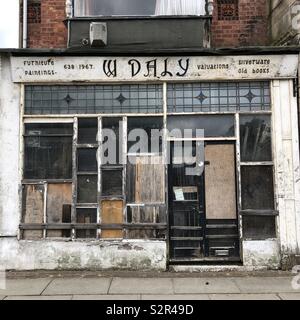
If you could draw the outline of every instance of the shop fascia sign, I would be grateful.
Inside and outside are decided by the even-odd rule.
[[[71,82],[75,81],[104,82],[112,82],[129,81],[133,82],[154,81],[177,81],[188,80],[192,81],[213,80],[260,80],[269,79],[292,78],[296,77],[298,66],[298,55],[261,55],[259,56],[248,56],[186,57],[87,57],[83,56],[73,57],[62,56],[56,57],[12,57],[12,73],[14,82]]]

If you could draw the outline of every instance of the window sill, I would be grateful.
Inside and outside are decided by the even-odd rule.
[[[103,243],[107,243],[110,245],[113,243],[147,243],[151,242],[160,243],[166,243],[167,240],[163,238],[159,238],[155,239],[154,238],[146,239],[135,239],[113,238],[87,238],[83,239],[59,238],[46,238],[44,239],[35,239],[33,240],[19,239],[18,242],[23,243],[30,243],[37,242],[42,243],[61,242],[65,243],[68,242],[77,243],[90,244],[92,243],[97,245]]]
[[[172,19],[212,19],[212,15],[187,15],[183,16],[171,15],[151,16],[102,16],[94,15],[96,16],[76,17],[72,17],[65,20],[66,21],[77,21],[81,20],[85,21],[90,20],[138,20],[160,20],[165,19],[163,20]]]
[[[249,237],[244,237],[246,238],[242,238],[242,241],[278,241],[278,238],[274,237],[269,238],[257,237],[258,238],[252,237],[253,238]]]
[[[267,210],[269,209],[261,210],[257,209],[248,209],[246,210],[240,210],[239,213],[240,215],[245,216],[277,216],[279,215],[279,211],[271,209]]]

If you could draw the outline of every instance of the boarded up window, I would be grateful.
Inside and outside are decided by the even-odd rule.
[[[82,175],[78,176],[77,193],[77,202],[80,203],[97,203],[97,176],[95,175]]]
[[[47,191],[47,223],[52,224],[71,223],[71,214],[72,192],[72,184],[48,184]],[[70,237],[70,230],[47,230],[47,237]]]
[[[235,170],[235,154],[234,145],[230,144],[220,145],[222,144],[213,144],[205,146],[205,160],[208,163],[205,167],[205,193],[206,215],[206,219],[236,219],[236,193]]]
[[[274,209],[274,201],[273,178],[273,170],[272,166],[243,166],[241,169],[242,191],[241,189],[242,197],[242,209],[246,210],[249,209]]]
[[[128,205],[127,208],[127,222],[130,223],[166,223],[166,206],[164,205],[141,205],[143,206],[135,205]]]
[[[160,224],[166,223],[166,205],[144,205],[140,206],[134,205],[128,205],[127,208],[127,223],[138,224],[144,224],[144,227],[139,229],[137,228],[132,228],[128,229],[127,234],[128,239],[142,239],[146,238],[157,239],[164,239],[166,235],[166,229],[151,229],[151,227],[147,228],[146,224],[155,224],[162,223]]]
[[[121,170],[102,170],[102,196],[122,196],[123,192],[122,187],[123,182],[122,175],[123,171]]]
[[[44,185],[27,185],[23,187],[23,198],[22,219],[22,223],[29,224],[44,224]],[[24,230],[23,235],[23,239],[30,240],[34,240],[43,238],[43,230]]]
[[[77,208],[76,213],[76,215],[77,223],[84,224],[88,224],[97,223],[97,209],[91,208]],[[78,229],[76,230],[76,234],[77,238],[96,238],[96,237],[97,232],[96,227],[96,225],[94,229]]]
[[[165,195],[165,169],[163,164],[163,158],[160,156],[139,156],[134,158],[130,157],[127,167],[127,201],[130,203],[164,203]]]
[[[275,216],[243,216],[243,236],[245,239],[262,240],[270,238],[276,238],[276,220]]]
[[[271,116],[267,115],[260,115],[250,116],[240,115],[240,131],[241,143],[240,141],[241,149],[241,161],[245,162],[252,161],[272,161],[271,142]]]
[[[72,179],[72,138],[73,132],[72,124],[26,124],[25,131],[25,148],[24,179]]]
[[[101,204],[101,223],[110,225],[115,224],[122,224],[123,222],[123,212],[124,208],[123,201],[121,200],[104,200]],[[101,232],[101,237],[104,238],[123,238],[123,230],[113,229],[102,229]]]
[[[98,119],[96,118],[89,118],[85,119],[79,119],[78,124],[78,143],[81,144],[95,144],[97,143],[98,123]]]

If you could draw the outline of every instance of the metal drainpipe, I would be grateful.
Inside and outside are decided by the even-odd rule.
[[[297,92],[298,108],[298,130],[299,146],[300,149],[300,53],[298,56],[299,61],[298,62],[298,71],[297,88]],[[298,249],[300,250],[300,248]],[[300,251],[299,252],[300,255]],[[300,244],[299,245],[300,247]]]
[[[298,65],[297,84],[297,104],[298,122],[298,146],[300,150],[300,54],[298,54]],[[296,264],[300,265],[300,243],[298,243],[297,246],[297,252],[295,256],[296,262]],[[298,44],[300,43],[300,39],[298,39]],[[298,228],[299,231],[299,226],[297,226]],[[300,157],[300,153],[298,156]]]
[[[23,0],[23,43],[22,47],[25,48],[27,48],[27,36],[28,30],[27,21],[28,23],[27,16],[27,8],[28,2],[27,0]]]
[[[207,41],[206,47],[209,48],[211,47],[211,43],[212,35],[211,37],[212,31],[212,19],[214,7],[214,1],[212,0],[206,0],[206,7],[205,5],[206,11],[206,15],[210,16],[211,18],[207,23],[208,30]]]
[[[214,5],[214,1],[212,0],[206,0],[206,8],[207,14],[211,16],[213,15]]]

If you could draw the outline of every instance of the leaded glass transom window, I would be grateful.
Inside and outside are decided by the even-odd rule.
[[[134,113],[163,113],[162,90],[162,85],[150,85],[142,84],[140,85],[102,85],[70,86],[61,85],[47,86],[26,86],[25,114],[29,115],[44,114],[95,114]]]
[[[270,89],[269,82],[213,82],[209,83],[194,83],[168,84],[168,112],[172,112],[176,113],[181,112],[229,112],[270,110],[271,106],[270,99]]]

